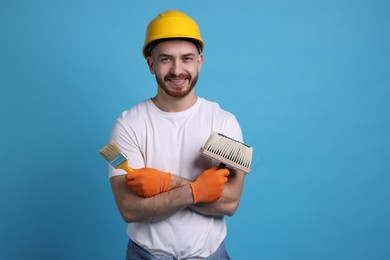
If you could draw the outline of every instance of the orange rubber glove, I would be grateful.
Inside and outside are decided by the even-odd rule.
[[[151,197],[163,192],[168,191],[170,186],[171,180],[171,173],[164,172],[153,168],[139,168],[141,169],[136,169],[132,172],[129,172],[125,175],[128,181],[128,185],[139,195],[143,197]]]
[[[218,199],[223,196],[224,185],[228,180],[227,176],[229,175],[229,170],[225,168],[226,169],[218,169],[218,165],[204,171],[194,182],[190,183],[194,200],[194,205],[201,202],[205,203],[209,203],[214,201]]]

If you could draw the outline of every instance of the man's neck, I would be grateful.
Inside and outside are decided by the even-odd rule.
[[[179,98],[172,97],[165,94],[159,93],[153,98],[152,99],[153,103],[161,110],[165,112],[181,112],[186,110],[192,107],[197,101],[198,97],[195,94],[193,90],[192,92],[185,97]]]

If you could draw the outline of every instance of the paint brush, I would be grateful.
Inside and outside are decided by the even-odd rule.
[[[200,150],[201,153],[206,156],[216,160],[227,166],[243,171],[246,173],[250,173],[250,167],[252,158],[252,154],[253,148],[231,138],[216,132],[213,132],[208,139],[205,144]]]
[[[128,159],[127,157],[120,149],[116,144],[116,143],[112,141],[101,149],[99,150],[99,154],[101,154],[114,168],[119,169],[125,170],[127,172],[133,172],[133,170],[128,164]]]

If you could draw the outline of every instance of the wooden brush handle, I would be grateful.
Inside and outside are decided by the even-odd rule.
[[[128,165],[128,161],[127,160],[125,161],[121,164],[116,167],[119,169],[121,169],[126,171],[127,172],[133,172],[133,169]]]
[[[226,164],[222,163],[220,163],[217,169],[217,170],[226,168]]]

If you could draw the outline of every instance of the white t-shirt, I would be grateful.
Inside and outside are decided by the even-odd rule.
[[[200,154],[200,149],[213,131],[218,132],[242,142],[242,134],[241,129],[234,115],[221,109],[219,105],[199,97],[197,101],[190,109],[180,112],[163,112],[149,99],[124,112],[117,120],[111,132],[111,140],[115,141],[123,152],[128,156],[130,166],[135,169],[145,167],[156,168],[194,181],[204,170],[213,166],[217,163]],[[154,255],[158,256],[171,255],[179,259],[195,259],[207,257],[215,251],[226,236],[226,225],[224,217],[205,216],[188,209],[184,209],[161,221],[150,223],[132,223],[128,224],[127,232],[130,238],[136,243]],[[113,168],[109,165],[109,177],[125,174],[123,170]]]

